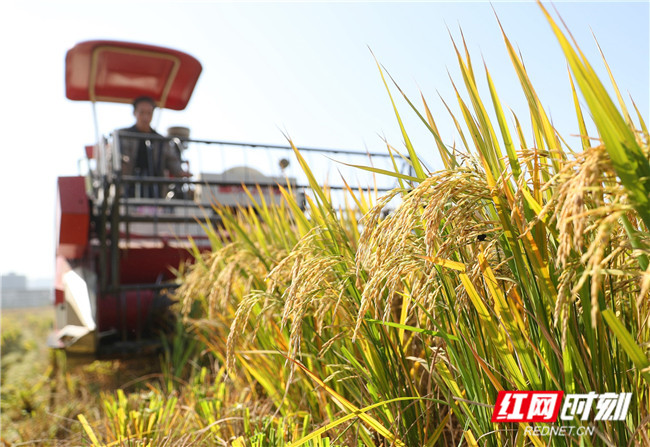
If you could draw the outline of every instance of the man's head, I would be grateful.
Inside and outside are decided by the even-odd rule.
[[[154,101],[151,97],[143,96],[135,99],[133,103],[133,113],[136,119],[136,128],[142,132],[151,132],[151,122],[153,117],[153,113],[156,106]]]

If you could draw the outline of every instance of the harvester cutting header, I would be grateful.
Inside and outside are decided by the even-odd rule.
[[[175,287],[173,269],[192,258],[188,236],[200,250],[208,250],[210,245],[199,222],[209,220],[217,227],[220,219],[211,206],[247,207],[260,198],[271,204],[280,200],[280,188],[290,189],[302,204],[308,188],[298,173],[289,172],[294,155],[290,146],[267,145],[191,139],[189,127],[170,127],[165,136],[135,127],[100,135],[96,110],[97,102],[135,104],[134,111],[152,112],[153,108],[183,110],[187,106],[202,70],[200,62],[191,55],[176,50],[137,43],[98,40],[78,43],[66,55],[65,87],[67,99],[92,102],[97,142],[86,147],[87,172],[82,175],[58,178],[55,308],[55,330],[47,341],[51,346],[73,352],[103,356],[122,355],[156,349],[160,332],[168,323],[170,301],[165,292]],[[302,148],[301,153],[351,158],[368,157],[387,159],[388,155],[354,151]]]

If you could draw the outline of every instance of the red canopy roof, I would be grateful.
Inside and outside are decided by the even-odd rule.
[[[183,110],[187,105],[202,69],[200,62],[188,54],[176,50],[155,46],[128,42],[98,40],[78,43],[66,53],[66,98],[73,100],[129,103],[139,96],[151,96],[159,106],[175,110]]]

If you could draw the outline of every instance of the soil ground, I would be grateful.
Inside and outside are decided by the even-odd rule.
[[[112,392],[119,388],[132,389],[143,383],[140,379],[144,376],[154,380],[159,370],[159,361],[155,358],[145,358],[130,360],[96,360],[87,357],[73,358],[66,357],[63,352],[51,350],[46,344],[47,335],[52,329],[54,311],[50,306],[41,308],[1,309],[1,332],[2,336],[0,382],[1,405],[0,410],[0,446],[29,445],[80,445],[82,430],[76,415],[82,413],[89,419],[99,419],[103,392]]]

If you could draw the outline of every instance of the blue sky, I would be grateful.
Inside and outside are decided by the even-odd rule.
[[[493,7],[511,41],[519,47],[531,78],[556,127],[566,136],[577,133],[565,64],[558,45],[537,5],[532,2],[412,2],[304,3],[141,2],[8,1],[0,5],[0,39],[3,57],[0,79],[3,89],[0,116],[4,131],[2,155],[2,218],[0,222],[0,273],[14,272],[36,278],[54,276],[54,216],[57,175],[75,175],[84,145],[95,142],[90,104],[65,100],[63,80],[65,52],[77,42],[93,39],[130,40],[181,49],[194,55],[203,63],[203,72],[188,108],[182,112],[163,111],[158,126],[161,130],[172,124],[189,125],[195,138],[286,144],[284,131],[300,146],[383,150],[382,137],[402,149],[402,137],[370,50],[416,103],[421,90],[433,112],[445,142],[452,144],[457,138],[438,94],[454,107],[455,100],[449,76],[461,84],[449,33],[459,42],[462,29],[479,76],[483,80],[481,59],[485,60],[503,102],[526,122],[526,107],[496,21]],[[649,8],[647,2],[555,2],[557,8],[590,60],[606,78],[591,32],[595,33],[622,91],[631,94],[647,121],[649,105]],[[417,151],[425,156],[432,168],[439,167],[433,140],[403,101],[397,102]],[[99,125],[102,133],[132,124],[131,109],[125,105],[99,106]]]

